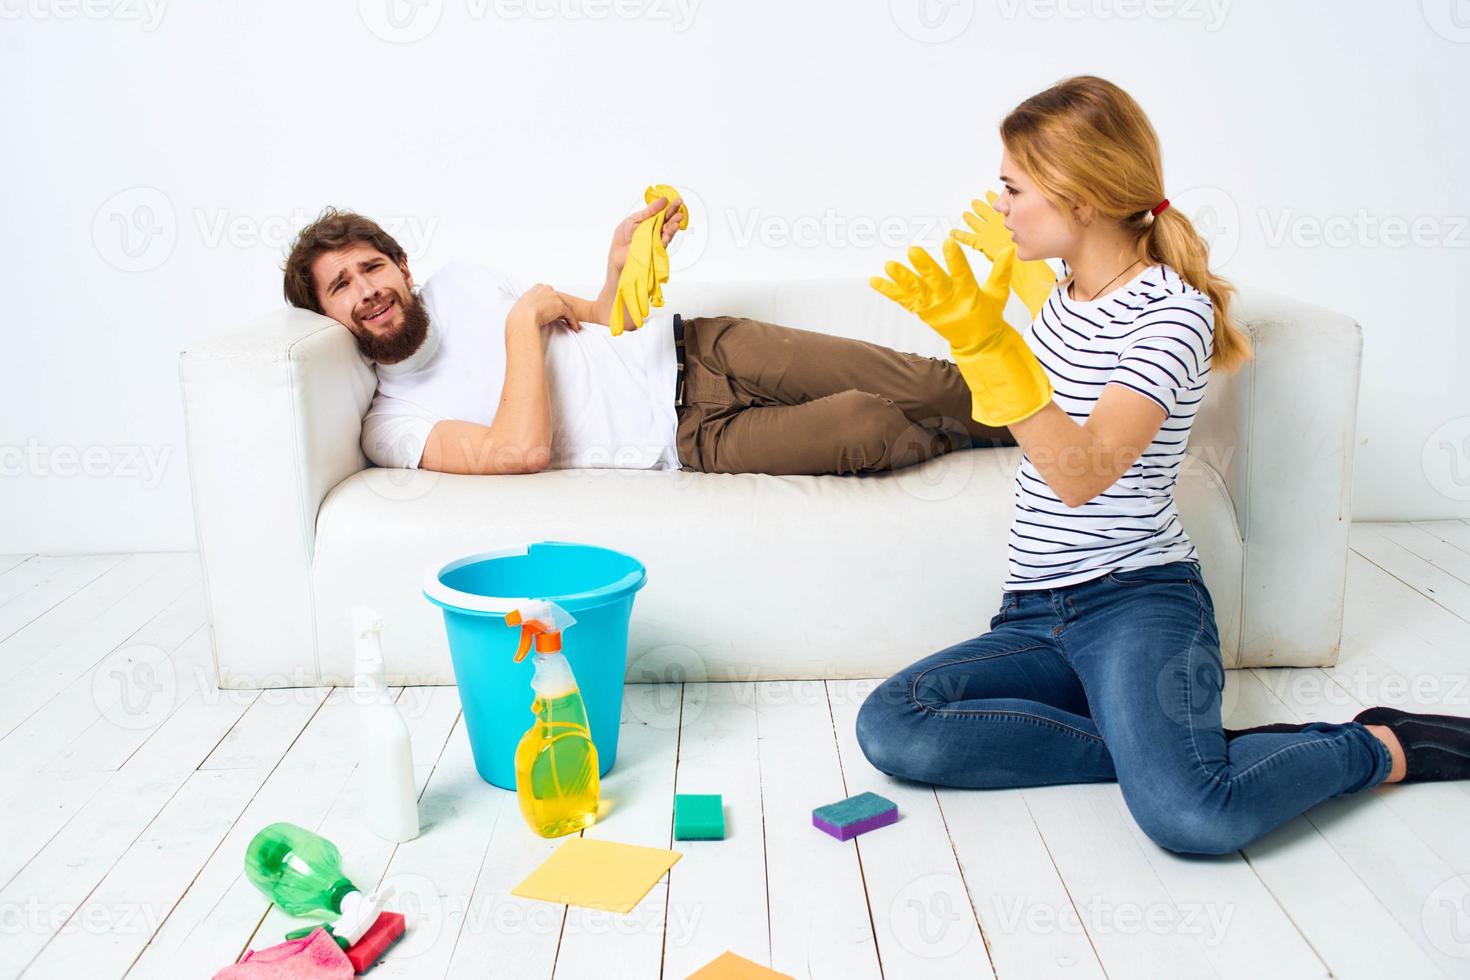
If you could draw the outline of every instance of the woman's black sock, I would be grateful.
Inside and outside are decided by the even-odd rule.
[[[1415,782],[1470,779],[1470,719],[1454,716],[1412,713],[1389,707],[1378,706],[1361,711],[1353,720],[1365,725],[1382,725],[1392,730],[1402,746],[1406,762],[1405,782]]]

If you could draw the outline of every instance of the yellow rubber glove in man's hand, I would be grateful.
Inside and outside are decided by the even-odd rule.
[[[948,272],[920,247],[911,247],[908,254],[913,270],[893,260],[884,265],[889,278],[873,277],[869,282],[877,291],[910,310],[948,341],[957,364],[972,393],[972,417],[989,426],[1003,426],[1025,419],[1050,403],[1054,394],[1049,378],[1021,335],[1002,319],[1015,258],[1014,246],[1000,254],[983,286],[978,284],[959,244],[951,238],[942,246]]]
[[[972,200],[972,210],[962,216],[971,231],[951,230],[951,237],[981,252],[994,263],[1007,248],[1014,248],[1011,233],[1005,228],[1002,217],[991,206],[997,196],[994,191],[986,191],[986,201]],[[1034,317],[1038,314],[1055,285],[1055,273],[1045,260],[1022,261],[1018,259],[1014,264],[1010,285]]]
[[[633,234],[615,292],[609,326],[613,336],[621,335],[627,322],[627,330],[641,327],[651,308],[663,306],[662,284],[668,281],[670,269],[663,231],[668,209],[661,209],[639,223]],[[660,197],[672,202],[680,196],[672,186],[661,184],[645,189],[645,202],[651,204]],[[688,228],[688,212],[682,201],[675,213],[681,217],[680,228]]]

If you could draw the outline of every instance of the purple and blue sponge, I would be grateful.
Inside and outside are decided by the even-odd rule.
[[[872,830],[895,823],[899,817],[896,804],[880,795],[870,792],[865,792],[841,801],[816,808],[811,815],[813,825],[841,842]]]

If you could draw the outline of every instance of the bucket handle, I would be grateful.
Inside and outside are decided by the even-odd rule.
[[[426,598],[440,606],[493,615],[503,615],[535,598],[554,601],[567,608],[595,605],[600,598],[635,586],[646,577],[646,570],[641,568],[631,571],[613,582],[592,590],[561,595],[534,597],[504,597],[473,594],[450,588],[442,580],[442,575],[468,564],[499,558],[526,556],[530,547],[521,546],[464,556],[446,563],[437,563],[426,570],[421,583],[421,589]],[[530,548],[542,545],[566,545],[571,543],[555,542],[539,542]]]

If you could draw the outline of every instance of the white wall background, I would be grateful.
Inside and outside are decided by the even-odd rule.
[[[1366,334],[1353,517],[1364,520],[1470,517],[1470,132],[1470,4],[1463,0],[1329,3],[1256,0],[874,0],[806,4],[765,0],[345,0],[330,3],[152,0],[0,0],[0,198],[6,363],[0,420],[1,552],[177,549],[194,546],[176,369],[179,350],[282,304],[279,269],[289,237],[327,202],[364,211],[399,234],[420,280],[453,257],[499,263],[551,284],[599,280],[610,229],[653,180],[687,189],[696,224],[673,258],[685,280],[869,275],[912,240],[936,239],[998,172],[997,122],[1019,100],[1070,73],[1101,73],[1135,94],[1162,135],[1168,194],[1209,232],[1218,270],[1236,281],[1291,294],[1356,316]]]

